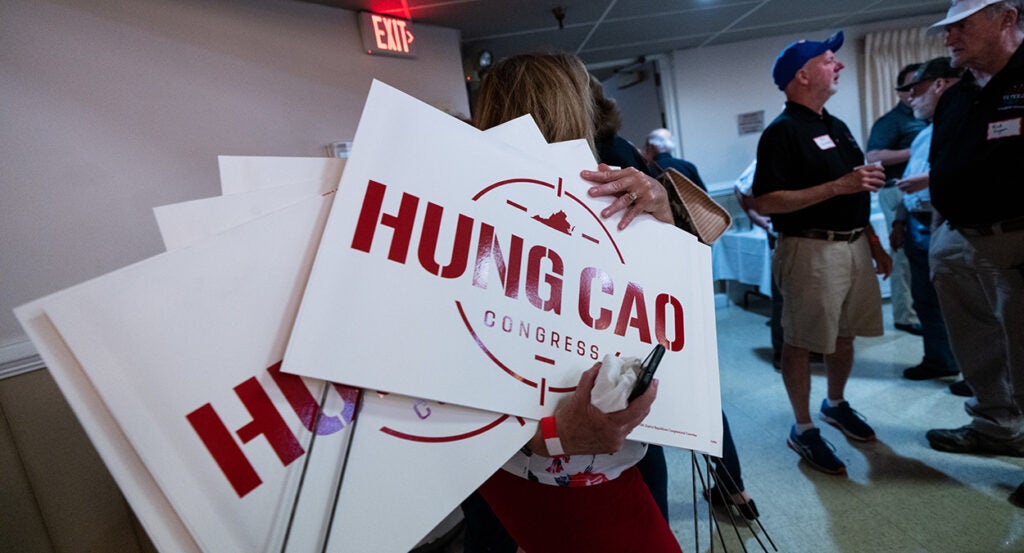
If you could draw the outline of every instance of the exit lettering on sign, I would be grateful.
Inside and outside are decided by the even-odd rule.
[[[410,20],[384,15],[367,12],[359,12],[361,34],[365,51],[369,54],[411,58],[415,57],[412,48],[414,37]]]

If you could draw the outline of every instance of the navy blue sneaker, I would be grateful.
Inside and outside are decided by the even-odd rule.
[[[798,435],[794,424],[787,440],[787,445],[796,452],[815,469],[830,474],[840,475],[846,473],[846,468],[844,464],[834,453],[834,447],[820,436],[819,428],[812,428]]]
[[[821,405],[820,419],[842,431],[849,439],[865,442],[875,441],[876,437],[873,430],[865,421],[865,417],[855,410],[851,408],[848,402],[842,401],[837,407],[830,407],[826,398]]]

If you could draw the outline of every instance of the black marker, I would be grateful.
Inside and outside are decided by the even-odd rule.
[[[629,402],[642,395],[648,388],[653,378],[655,372],[665,352],[665,347],[658,343],[644,361],[642,365],[634,387],[628,398]]]

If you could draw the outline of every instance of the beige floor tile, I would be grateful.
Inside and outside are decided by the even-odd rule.
[[[879,441],[865,444],[847,440],[839,431],[817,420],[823,436],[834,444],[838,455],[848,466],[847,478],[817,473],[784,444],[793,417],[780,375],[771,367],[765,300],[746,309],[732,305],[716,310],[723,402],[739,451],[746,487],[758,503],[762,523],[780,552],[855,553],[867,552],[954,553],[1024,551],[1024,510],[1011,506],[1005,498],[1024,478],[1024,459],[950,454],[931,450],[923,434],[930,428],[954,428],[967,422],[962,399],[950,394],[946,386],[953,380],[913,382],[901,378],[902,370],[919,362],[923,351],[919,337],[891,329],[889,306],[885,306],[887,333],[881,337],[856,340],[855,369],[847,388],[846,399],[872,423]],[[694,551],[693,506],[689,452],[668,450],[672,526],[685,551]],[[822,365],[812,368],[812,409],[815,413],[825,394],[826,375]],[[709,551],[706,503],[698,497],[699,551]],[[725,550],[716,535],[715,551],[743,551],[727,519],[717,516],[724,522]],[[741,531],[747,551],[763,550],[747,529]]]

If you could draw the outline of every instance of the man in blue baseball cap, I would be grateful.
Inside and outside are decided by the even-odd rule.
[[[844,42],[841,31],[823,41],[801,41],[790,44],[779,54],[772,72],[775,85],[787,95],[785,110],[765,129],[759,141],[753,188],[757,212],[769,214],[779,236],[772,262],[772,273],[783,299],[782,376],[797,422],[791,429],[786,443],[814,468],[830,474],[846,474],[845,466],[811,420],[809,352],[824,352],[828,379],[827,395],[821,405],[819,418],[841,430],[849,439],[866,442],[875,440],[875,432],[844,398],[844,391],[854,363],[853,337],[883,335],[880,288],[874,272],[889,275],[892,263],[869,224],[871,193],[885,184],[885,174],[880,165],[864,165],[864,155],[846,125],[823,108],[828,99],[836,93],[842,64],[834,55]]]
[[[834,54],[842,47],[844,40],[843,31],[839,31],[822,42],[802,40],[789,44],[778,56],[772,71],[774,81],[780,90],[785,91],[788,85],[809,60],[830,51]],[[835,70],[836,76],[843,67],[841,62]]]

